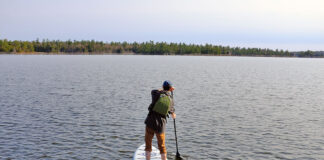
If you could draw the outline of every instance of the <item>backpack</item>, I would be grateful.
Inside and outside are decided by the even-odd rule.
[[[163,93],[161,93],[159,98],[153,107],[153,111],[154,111],[164,116],[167,116],[168,113],[170,108],[171,103],[171,99],[170,96],[167,95]]]

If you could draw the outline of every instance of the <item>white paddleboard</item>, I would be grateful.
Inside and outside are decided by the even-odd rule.
[[[135,152],[133,158],[133,160],[146,160],[145,149],[145,144],[142,144]],[[152,145],[151,160],[161,160],[161,158],[160,151],[156,148],[153,146]]]

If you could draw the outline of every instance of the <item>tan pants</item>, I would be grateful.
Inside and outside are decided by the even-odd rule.
[[[156,134],[158,145],[159,151],[160,149],[160,154],[162,154],[167,153],[165,145],[165,133],[158,133],[153,130],[153,129],[146,127],[145,138],[146,148],[145,146],[145,151],[147,151],[151,152],[152,150],[152,140],[154,136],[154,134]]]

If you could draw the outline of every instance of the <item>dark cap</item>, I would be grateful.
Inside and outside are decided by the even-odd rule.
[[[163,87],[172,87],[172,83],[168,80],[167,80],[163,82]]]

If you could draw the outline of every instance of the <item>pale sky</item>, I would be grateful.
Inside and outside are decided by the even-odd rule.
[[[114,0],[0,0],[0,39],[21,40],[49,39],[54,40],[95,40],[107,42],[114,41],[142,42],[151,40],[155,41],[178,42],[221,45],[236,47],[255,47],[277,49],[287,49],[291,51],[304,50],[324,50],[324,0]]]

